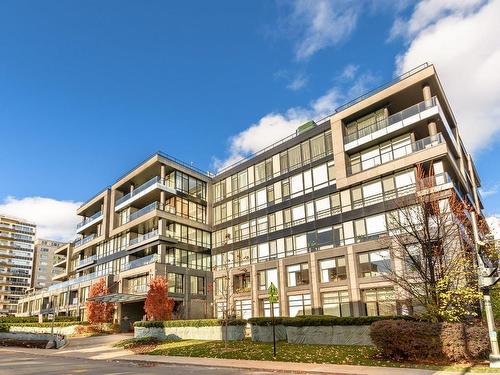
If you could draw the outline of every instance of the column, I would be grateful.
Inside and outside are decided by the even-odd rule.
[[[422,89],[423,93],[423,97],[425,102],[425,107],[430,107],[431,105],[430,99],[431,100],[432,99],[432,95],[430,87],[427,83]],[[434,120],[430,120],[432,121],[429,121],[428,126],[429,136],[433,136],[437,134],[437,128],[436,123]]]
[[[310,260],[309,264],[310,272],[310,281],[311,293],[312,311],[313,315],[320,315],[322,311],[322,307],[320,295],[319,290],[318,276],[317,267],[317,263],[315,253],[310,253]]]
[[[357,280],[356,256],[353,249],[353,246],[347,246],[347,257],[346,261],[348,266],[349,280],[349,284],[351,303],[353,310],[353,316],[362,316],[362,311],[361,307],[362,305],[361,298],[361,294]]]
[[[259,317],[260,312],[259,309],[258,288],[258,283],[256,267],[255,265],[251,265],[250,269],[251,279],[251,288],[252,310],[252,316],[255,317]]]
[[[277,271],[278,271],[279,284],[278,289],[279,293],[280,315],[283,316],[288,316],[288,302],[285,289],[286,287],[286,277],[285,272],[286,269],[284,265],[283,259],[279,259],[278,263],[278,267]]]
[[[166,166],[163,164],[161,164],[160,173],[160,183],[165,184],[166,172]],[[160,193],[160,209],[164,209],[166,201],[166,192],[162,190]]]

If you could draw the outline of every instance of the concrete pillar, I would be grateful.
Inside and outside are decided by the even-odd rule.
[[[279,292],[280,314],[282,316],[288,316],[288,302],[286,294],[286,274],[285,276],[286,269],[284,265],[283,259],[279,259],[278,264],[278,269],[279,287],[278,285]]]
[[[310,253],[309,259],[310,277],[311,296],[312,308],[313,315],[321,314],[322,308],[321,299],[319,291],[318,275],[317,268],[317,263],[315,253]]]
[[[428,124],[429,137],[430,136],[435,136],[437,133],[437,129],[436,122],[434,121],[430,121]]]
[[[158,221],[158,231],[159,235],[166,236],[166,220],[162,218],[159,218]]]
[[[350,295],[352,308],[352,312],[353,316],[361,316],[362,312],[361,305],[362,307],[361,298],[361,294],[357,280],[356,256],[354,253],[353,246],[347,246],[347,253],[346,262],[348,267]]]
[[[159,259],[158,262],[163,264],[166,263],[166,245],[164,244],[159,244],[158,247],[158,255]]]
[[[130,193],[132,193],[135,187],[132,183],[130,186]]]
[[[252,316],[255,317],[259,317],[259,309],[258,288],[258,279],[256,268],[257,267],[253,264],[250,268],[251,280],[251,298],[253,302],[252,305]]]
[[[424,101],[427,101],[431,99],[432,97],[430,86],[427,83],[422,89],[423,93],[423,97]]]

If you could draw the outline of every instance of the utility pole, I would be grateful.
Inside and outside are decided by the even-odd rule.
[[[475,247],[478,264],[478,273],[479,285],[483,293],[484,307],[487,323],[491,348],[491,352],[489,356],[490,364],[490,368],[500,368],[500,352],[498,344],[497,334],[495,325],[490,293],[490,287],[496,284],[500,279],[497,268],[492,265],[490,261],[483,258],[483,253],[480,249],[486,245],[480,240],[475,209],[470,211],[471,215]]]

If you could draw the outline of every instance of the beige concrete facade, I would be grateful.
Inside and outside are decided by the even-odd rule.
[[[35,240],[34,253],[33,271],[32,274],[31,287],[35,289],[47,288],[55,282],[52,278],[64,271],[63,268],[59,267],[57,263],[62,263],[63,259],[55,254],[55,251],[65,243],[52,240],[38,238]]]
[[[59,313],[83,315],[87,286],[105,276],[111,291],[120,298],[134,296],[136,303],[118,302],[116,320],[123,324],[141,318],[140,297],[146,294],[148,280],[156,275],[168,276],[170,284],[170,295],[176,302],[176,318],[198,318],[227,313],[244,318],[270,315],[267,292],[270,283],[278,284],[279,300],[274,313],[284,316],[303,314],[323,314],[355,316],[406,313],[396,297],[398,291],[382,276],[377,259],[384,256],[388,242],[387,213],[394,209],[395,199],[415,192],[417,165],[422,165],[432,176],[432,189],[440,191],[445,200],[454,191],[482,216],[482,202],[477,190],[480,184],[476,169],[460,138],[457,124],[433,65],[427,65],[403,75],[390,84],[341,107],[306,131],[299,132],[214,175],[202,172],[161,153],[152,156],[81,206],[77,212],[83,218],[77,229],[81,238],[72,245],[56,250],[66,257],[65,270],[46,294]],[[19,314],[34,314],[29,304],[42,309],[45,295],[28,297],[20,305]],[[389,258],[392,268],[402,267]],[[229,296],[224,292],[229,284]]]

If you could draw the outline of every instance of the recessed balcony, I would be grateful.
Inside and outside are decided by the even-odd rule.
[[[78,233],[84,230],[97,223],[101,222],[103,218],[103,214],[101,210],[90,217],[87,218],[81,222],[77,224],[77,233]]]
[[[368,126],[357,130],[353,133],[349,134],[344,137],[344,150],[348,151],[384,136],[398,131],[423,120],[431,118],[433,116],[439,115],[448,136],[452,141],[455,152],[456,150],[456,141],[438,101],[437,97],[432,98],[414,105]]]
[[[91,241],[95,238],[96,238],[96,234],[94,233],[92,234],[87,236],[76,241],[74,247],[75,245],[75,248],[79,247]]]
[[[158,258],[158,254],[153,254],[142,258],[136,259],[127,263],[123,264],[121,268],[121,271],[125,271],[131,269],[157,262]]]
[[[97,256],[96,255],[92,255],[92,256],[85,258],[79,260],[76,265],[76,269],[82,268],[86,266],[90,265],[96,262],[97,258]]]
[[[436,146],[445,142],[444,138],[440,132],[438,134],[424,138],[412,143],[396,148],[390,150],[365,159],[361,156],[360,160],[347,166],[347,175],[349,176],[378,166],[407,156],[414,153]]]
[[[177,194],[174,181],[168,180],[163,179],[158,176],[156,176],[151,179],[143,184],[139,186],[129,193],[120,198],[116,200],[115,205],[115,211],[119,211],[127,207],[134,202],[144,196],[157,189],[161,190],[174,195]]]

